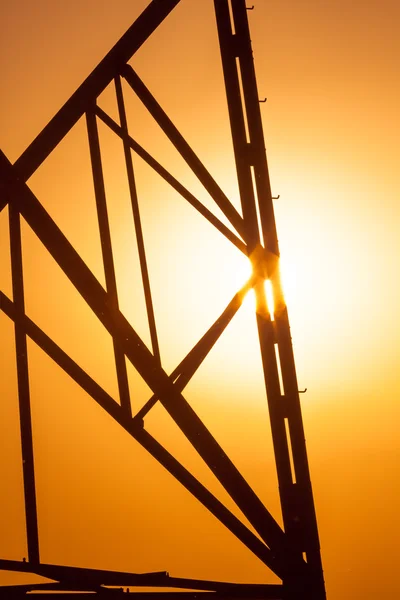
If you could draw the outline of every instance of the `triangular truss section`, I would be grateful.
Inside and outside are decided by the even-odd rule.
[[[6,287],[0,291],[0,309],[14,328],[28,557],[23,561],[0,559],[0,569],[30,573],[51,579],[54,583],[4,587],[0,592],[20,599],[30,591],[45,592],[48,599],[59,592],[69,595],[75,592],[121,594],[107,589],[119,586],[190,590],[183,595],[193,597],[209,592],[220,597],[323,600],[325,595],[317,527],[306,450],[287,311],[279,280],[279,253],[245,0],[214,0],[214,5],[241,204],[239,212],[138,74],[128,61],[182,0],[152,0],[132,26],[13,165],[0,153],[0,210],[9,227],[12,295]],[[46,564],[41,561],[34,455],[34,437],[28,355],[37,348],[58,366],[152,457],[261,562],[283,584],[224,582],[174,577],[165,572],[140,574]],[[148,255],[149,244],[143,224],[143,202],[135,172],[135,161],[140,160],[219,236],[252,265],[249,279],[236,289],[185,356],[167,370],[159,335]],[[265,385],[281,510],[281,521],[267,508],[186,398],[186,389],[234,319],[248,291],[254,290],[255,321],[261,355],[260,367]],[[117,388],[114,395],[101,386],[95,372],[88,372],[63,345],[36,322],[29,310],[24,283],[27,262],[24,235],[27,226],[67,277],[111,341]],[[97,269],[90,269],[82,257],[74,231],[49,214],[41,200],[36,174],[77,125],[86,138],[93,204],[102,262]],[[133,94],[174,147],[207,194],[207,203],[203,203],[136,140],[127,119],[128,94]],[[112,190],[112,169],[106,167],[106,136],[118,142],[123,163],[124,196],[129,205],[131,235],[126,237],[134,244],[135,283],[130,289],[136,309],[128,316],[129,300],[121,301],[121,266],[116,258],[124,232],[113,225],[113,208],[119,194]],[[184,436],[214,482],[210,487],[146,430],[146,419],[156,405]],[[78,331],[76,343],[96,343],[86,331]],[[73,206],[77,222],[85,213],[83,207]],[[272,300],[267,299],[266,280],[272,291]],[[108,102],[114,105],[110,115],[104,108]],[[140,312],[140,327],[134,320]]]

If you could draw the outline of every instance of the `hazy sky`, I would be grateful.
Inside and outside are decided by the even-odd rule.
[[[249,15],[260,97],[269,98],[262,108],[272,189],[280,198],[275,205],[286,292],[300,388],[309,388],[301,398],[329,600],[351,600],[398,596],[399,470],[400,325],[396,315],[399,304],[400,209],[397,146],[400,133],[399,104],[400,7],[397,1],[252,0],[256,8]],[[135,571],[168,570],[172,575],[250,581],[273,581],[273,577],[176,484],[70,380],[31,342],[29,351],[42,561]],[[148,0],[58,0],[16,0],[0,3],[1,41],[0,147],[13,162],[146,6]],[[245,275],[245,265],[239,254],[137,159],[135,163],[163,363],[170,372],[222,310]],[[238,203],[212,0],[183,0],[131,62],[229,196]],[[187,397],[279,521],[279,508],[252,306],[250,299],[187,389]],[[26,225],[23,244],[28,314],[115,397],[111,342]],[[79,123],[28,183],[102,283],[100,254],[83,123]],[[0,331],[4,343],[0,363],[1,467],[5,491],[0,497],[0,557],[19,559],[26,555],[11,322],[0,312]],[[132,233],[120,147],[105,128],[100,128],[121,306],[144,340],[148,340]],[[127,99],[131,134],[210,207],[209,199],[132,95]],[[229,501],[159,407],[146,420],[149,429],[229,505]],[[0,289],[11,296],[8,265],[7,212],[0,213]],[[130,382],[138,409],[150,394],[131,369]],[[116,109],[108,91],[98,102],[112,114]]]

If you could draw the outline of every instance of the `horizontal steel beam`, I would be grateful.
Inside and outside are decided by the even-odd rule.
[[[283,585],[269,584],[259,584],[226,582],[186,578],[172,577],[165,571],[141,574],[55,565],[49,564],[32,565],[28,562],[22,562],[10,560],[0,559],[0,570],[31,573],[49,578],[58,583],[50,583],[1,587],[0,590],[9,589],[25,591],[36,590],[71,590],[74,586],[76,590],[82,590],[97,589],[101,586],[148,587],[157,587],[193,590],[199,590],[205,592],[215,592],[213,597],[227,594],[236,597],[267,598],[280,598],[272,594],[282,593]],[[149,596],[145,593],[146,597],[151,597],[151,591]]]
[[[266,584],[261,591],[252,590],[250,586],[243,585],[241,590],[225,591],[205,591],[201,590],[193,591],[149,591],[143,592],[136,589],[132,592],[136,600],[160,600],[164,598],[168,600],[197,600],[202,597],[218,600],[235,600],[239,598],[255,600],[288,600],[287,591],[283,585]],[[102,587],[91,590],[73,589],[69,586],[63,586],[51,584],[45,585],[38,585],[5,586],[0,588],[0,598],[6,600],[16,600],[30,598],[33,591],[35,597],[47,600],[60,600],[60,595],[65,599],[75,600],[77,592],[81,598],[88,598],[105,597],[110,599],[126,597],[130,593],[129,586],[125,590],[122,586],[108,587]]]

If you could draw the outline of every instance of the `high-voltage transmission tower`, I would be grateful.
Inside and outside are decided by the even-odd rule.
[[[280,284],[278,244],[245,0],[214,0],[214,4],[241,204],[241,216],[128,62],[181,0],[153,0],[118,42],[13,165],[0,153],[0,212],[8,205],[13,300],[0,291],[0,310],[14,322],[28,556],[23,562],[0,559],[0,569],[41,575],[56,583],[2,587],[0,597],[21,598],[31,591],[49,600],[63,591],[63,599],[77,592],[114,597],[126,593],[112,586],[187,589],[183,596],[192,598],[212,593],[214,597],[227,599],[232,597],[299,600],[324,600],[325,594],[316,517],[308,464],[287,310]],[[245,584],[188,579],[169,576],[168,572],[138,574],[44,564],[40,559],[27,347],[29,337],[234,535],[237,539],[282,580],[282,584]],[[169,376],[162,368],[131,151],[137,154],[215,228],[251,260],[253,272],[249,281],[233,298],[221,315]],[[238,310],[249,287],[255,289],[257,325],[279,489],[283,523],[282,529],[184,397],[182,392]],[[119,404],[26,315],[25,311],[20,217],[24,219],[112,337],[119,392]],[[82,116],[86,122],[106,284],[104,289],[26,183]],[[152,345],[151,352],[119,309],[98,128],[101,121],[121,140],[124,151]],[[122,77],[136,95],[206,189],[233,228],[228,228],[141,146],[129,134]],[[144,418],[159,401],[236,504],[258,535],[248,528],[158,442],[146,431]],[[133,365],[154,394],[136,415],[132,412],[128,386],[125,358]],[[114,85],[119,115],[119,123],[101,109],[96,100],[109,84]],[[264,283],[267,278],[272,284],[274,309],[268,306]],[[140,598],[164,593],[135,591]]]

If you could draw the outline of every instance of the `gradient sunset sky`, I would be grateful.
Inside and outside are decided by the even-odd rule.
[[[289,312],[299,385],[309,391],[301,397],[328,599],[349,600],[400,596],[398,556],[400,489],[400,326],[397,314],[400,303],[399,263],[400,249],[399,118],[400,4],[396,1],[251,0],[249,18],[260,98],[268,97],[261,110],[273,193],[282,260],[283,280]],[[171,575],[244,581],[275,582],[274,576],[193,500],[38,348],[30,342],[29,355],[42,562],[139,572],[168,570]],[[0,147],[13,163],[147,5],[149,0],[15,0],[0,4],[1,40]],[[171,372],[228,302],[247,274],[244,258],[137,159],[135,165],[163,364]],[[130,62],[234,203],[239,203],[212,0],[183,0]],[[281,518],[251,297],[184,393],[279,522]],[[26,224],[22,224],[27,313],[114,397],[117,392],[110,340]],[[83,122],[79,123],[29,181],[29,185],[102,284],[103,280]],[[12,322],[0,311],[1,356],[0,361],[0,471],[3,483],[0,498],[0,557],[20,560],[26,556]],[[139,287],[138,261],[134,252],[121,147],[103,127],[100,133],[122,310],[145,341],[149,339]],[[211,201],[133,95],[127,100],[131,134],[210,208]],[[146,420],[149,430],[234,511],[230,501],[159,406]],[[11,297],[7,208],[0,213],[0,289]],[[151,394],[132,367],[129,374],[138,409]],[[98,103],[114,117],[116,107],[110,90],[105,91]],[[0,572],[0,584],[13,580]]]

